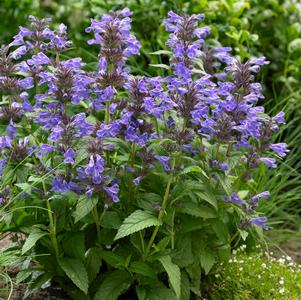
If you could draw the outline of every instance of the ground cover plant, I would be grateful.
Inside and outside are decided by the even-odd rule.
[[[286,255],[276,258],[274,253],[260,250],[250,253],[245,251],[246,245],[241,245],[238,249],[233,251],[233,256],[225,263],[221,263],[215,276],[211,295],[209,299],[299,299],[301,295],[301,268],[291,257]]]
[[[23,241],[19,247],[16,243],[10,250],[18,257],[21,270],[16,281],[28,283],[27,295],[50,282],[61,285],[73,299],[116,299],[121,295],[143,299],[187,299],[201,297],[200,278],[212,269],[218,261],[227,260],[241,239],[254,244],[268,228],[267,219],[257,209],[260,201],[267,201],[271,194],[266,190],[259,190],[253,175],[260,170],[276,167],[276,157],[279,161],[288,151],[286,143],[271,143],[273,135],[285,121],[283,111],[269,117],[257,103],[263,97],[261,84],[255,81],[256,74],[269,62],[263,57],[240,61],[230,55],[231,48],[210,46],[204,42],[210,31],[209,27],[199,27],[204,18],[203,14],[179,15],[171,11],[163,24],[169,34],[167,45],[170,50],[163,50],[154,54],[169,56],[169,63],[159,65],[167,75],[161,77],[131,75],[129,58],[139,54],[141,45],[131,31],[131,13],[129,9],[102,15],[101,21],[92,19],[86,32],[91,38],[88,42],[91,48],[98,49],[98,61],[86,67],[81,57],[69,58],[68,51],[73,44],[68,40],[66,26],[61,24],[54,30],[49,19],[30,18],[31,25],[27,28],[22,27],[11,43],[1,48],[0,58],[1,122],[1,232],[20,232]]]

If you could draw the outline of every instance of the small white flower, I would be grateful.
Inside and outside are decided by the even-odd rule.
[[[258,278],[261,279],[261,275],[258,275]]]
[[[280,288],[279,291],[280,294],[282,294],[286,291],[285,290],[284,288]]]
[[[266,268],[267,267],[265,263],[264,262],[261,266],[264,268]]]
[[[243,271],[243,268],[241,267],[240,266],[239,271]]]

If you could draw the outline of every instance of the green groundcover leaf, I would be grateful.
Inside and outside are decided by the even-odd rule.
[[[179,267],[175,264],[172,261],[170,256],[164,256],[157,259],[160,261],[163,266],[165,270],[168,275],[170,283],[172,287],[176,294],[178,300],[179,298],[180,300],[181,292],[181,273]]]
[[[87,272],[82,261],[78,259],[68,258],[65,257],[58,260],[60,266],[66,274],[72,281],[76,286],[86,294],[87,294],[88,290],[88,277]]]
[[[160,221],[153,215],[149,212],[140,210],[136,210],[136,211],[126,218],[123,223],[120,227],[115,237],[115,240],[119,239],[146,228],[152,226],[158,226],[162,225],[162,222]]]
[[[104,281],[103,281],[95,295],[94,300],[117,300],[120,295],[129,288],[132,282],[132,279],[130,275],[127,271],[117,270],[116,270],[106,277]]]

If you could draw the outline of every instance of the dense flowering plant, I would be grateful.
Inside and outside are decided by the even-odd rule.
[[[55,30],[51,29],[50,20],[30,17],[30,28],[22,27],[11,43],[0,50],[1,132],[0,142],[1,156],[1,231],[22,232],[24,239],[18,253],[23,263],[17,280],[29,282],[28,292],[54,281],[65,288],[74,299],[116,299],[123,293],[136,294],[139,299],[190,299],[191,292],[200,298],[200,280],[202,272],[207,274],[217,261],[226,259],[235,243],[259,235],[262,229],[268,229],[267,219],[256,211],[260,201],[269,198],[269,191],[257,191],[256,183],[252,175],[257,168],[276,168],[276,157],[284,157],[288,151],[286,143],[270,144],[270,138],[284,120],[282,112],[270,118],[257,103],[263,97],[261,85],[255,81],[255,75],[267,62],[264,57],[241,62],[230,55],[231,48],[221,47],[208,48],[204,40],[210,32],[209,27],[199,27],[205,16],[201,14],[180,16],[170,11],[164,24],[170,35],[166,44],[172,50],[163,52],[170,54],[169,73],[166,77],[143,77],[131,75],[128,63],[131,56],[140,54],[140,43],[131,32],[131,11],[126,9],[104,15],[100,21],[92,20],[86,32],[93,37],[87,43],[99,49],[98,67],[91,71],[80,58],[70,58],[64,53],[73,45],[67,38],[67,27],[62,24]]]

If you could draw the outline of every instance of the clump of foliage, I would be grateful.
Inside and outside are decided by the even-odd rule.
[[[261,67],[268,63],[264,57],[241,62],[230,55],[231,49],[226,47],[209,47],[204,40],[210,32],[209,27],[198,27],[204,18],[203,14],[181,16],[170,11],[164,25],[170,34],[167,44],[171,51],[163,51],[170,59],[168,65],[160,65],[171,74],[165,77],[144,77],[131,75],[128,60],[139,53],[141,45],[131,31],[131,13],[129,9],[103,15],[100,21],[92,20],[86,32],[94,35],[87,43],[99,50],[96,69],[87,68],[80,57],[66,58],[65,54],[73,44],[67,39],[67,27],[63,24],[53,31],[49,19],[30,18],[30,28],[22,27],[11,43],[0,50],[0,89],[2,97],[0,115],[2,124],[0,141],[1,157],[1,231],[21,232],[25,238],[22,247],[13,249],[24,262],[18,280],[28,282],[28,294],[52,281],[66,289],[73,299],[117,299],[121,294],[136,295],[140,299],[190,299],[191,293],[200,298],[200,276],[209,272],[217,261],[227,259],[235,242],[247,238],[251,241],[261,235],[263,229],[268,229],[267,218],[257,211],[259,202],[270,197],[269,191],[256,190],[256,182],[252,175],[259,168],[276,168],[276,157],[283,158],[288,151],[286,143],[272,143],[270,139],[284,121],[283,111],[271,117],[264,113],[264,108],[255,104],[262,98],[262,86],[254,80]]]
[[[290,256],[283,256],[279,259],[273,258],[273,252],[266,252],[258,251],[251,254],[245,251],[245,244],[237,250],[234,250],[232,258],[226,263],[221,263],[218,272],[215,274],[215,278],[210,299],[295,299],[301,298],[301,266],[294,262]]]

